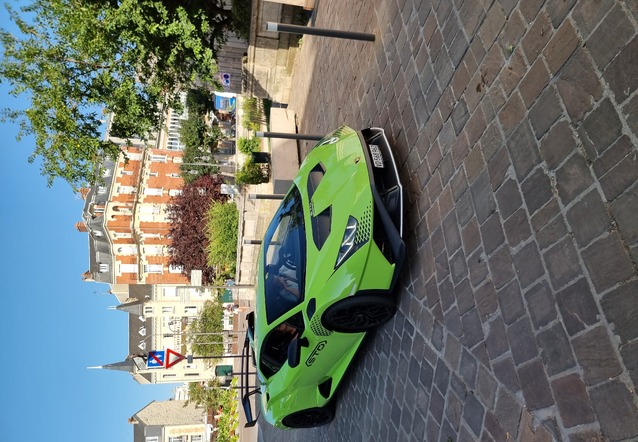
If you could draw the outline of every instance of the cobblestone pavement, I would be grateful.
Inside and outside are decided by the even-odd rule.
[[[393,143],[407,193],[407,262],[398,296],[400,309],[395,318],[372,337],[343,389],[334,422],[318,429],[283,432],[261,424],[263,441],[449,441],[557,441],[638,440],[638,269],[638,2],[634,0],[374,0],[318,0],[314,26],[376,33],[375,43],[305,37],[294,71],[291,107],[298,113],[300,133],[326,132],[346,123],[358,128],[373,125],[384,127]]]

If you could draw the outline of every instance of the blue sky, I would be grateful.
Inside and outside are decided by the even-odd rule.
[[[80,219],[83,203],[66,182],[58,180],[49,189],[36,164],[28,164],[27,159],[34,146],[33,139],[16,142],[17,126],[0,122],[3,155],[0,163],[1,191],[0,230],[3,252],[0,274],[3,290],[0,357],[0,390],[3,394],[3,410],[0,416],[3,440],[19,440],[30,437],[53,441],[83,440],[100,441],[132,441],[132,428],[127,419],[151,401],[169,399],[175,386],[138,385],[127,373],[102,370],[90,370],[86,367],[121,361],[128,353],[127,343],[128,319],[125,313],[106,309],[118,302],[114,296],[105,294],[109,286],[81,281],[81,275],[89,266],[87,234],[78,232],[73,225]],[[0,108],[24,108],[29,103],[9,97],[7,84],[0,84]],[[0,9],[0,28],[10,29],[4,9]]]

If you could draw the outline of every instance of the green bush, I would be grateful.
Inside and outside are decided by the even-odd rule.
[[[259,164],[252,161],[250,158],[244,165],[237,173],[235,178],[236,184],[259,184],[267,182],[269,178],[267,171]]]
[[[236,387],[238,383],[236,377],[231,384],[231,388],[222,390],[222,394],[220,396],[220,401],[223,411],[218,423],[217,428],[218,430],[216,440],[218,442],[238,442],[239,440],[238,430],[239,422],[238,400]]]
[[[253,137],[249,139],[242,137],[237,140],[237,147],[239,151],[249,156],[252,152],[256,152],[260,150],[260,145],[261,141],[259,138]]]
[[[249,97],[244,99],[242,106],[243,113],[243,118],[242,125],[248,129],[254,131],[258,131],[261,125],[262,115],[260,107],[258,102],[256,98],[252,97]]]
[[[207,256],[207,266],[217,268],[219,273],[223,273],[227,276],[232,277],[235,273],[237,254],[238,226],[239,213],[235,202],[219,202],[213,201],[207,213],[207,218],[206,231],[209,242],[206,248]]]

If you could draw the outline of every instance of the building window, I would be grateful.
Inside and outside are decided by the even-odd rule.
[[[186,316],[196,316],[197,314],[197,306],[185,306],[184,308],[184,312]]]
[[[163,189],[161,188],[145,188],[144,191],[144,195],[151,196],[162,196],[163,194]]]
[[[174,197],[181,195],[184,192],[180,189],[172,189],[170,190],[169,191],[169,196]]]
[[[169,442],[185,442],[183,436],[169,436]]]
[[[107,190],[108,189],[104,186],[98,186],[97,191],[98,194],[101,195],[106,194]]]
[[[163,254],[163,246],[157,245],[150,245],[144,247],[144,253],[148,256],[162,256]]]
[[[124,246],[119,246],[117,250],[118,254],[123,255],[131,255],[135,254],[137,250],[135,245],[126,245]]]
[[[183,266],[180,265],[176,266],[173,265],[169,266],[169,273],[182,273],[183,270]]]
[[[145,442],[159,442],[159,437],[157,436],[146,436],[145,438]]]
[[[93,232],[94,236],[98,237],[102,237],[103,236],[103,232],[99,230],[94,230]]]
[[[191,438],[191,442],[203,442],[203,438],[202,435],[192,435]]]
[[[153,313],[153,307],[151,306],[145,306],[144,309],[144,315],[152,315]]]
[[[133,171],[125,170],[121,170],[121,174],[125,176],[131,176],[133,175]]]
[[[162,287],[163,297],[177,297],[177,287],[173,286],[168,286],[170,287]]]
[[[140,153],[127,153],[126,155],[128,159],[128,160],[137,161],[141,161],[142,159],[142,154]]]
[[[101,263],[99,265],[99,272],[102,273],[107,273],[109,270],[109,264]]]
[[[137,264],[120,264],[120,272],[123,273],[136,273],[138,272],[138,268]]]
[[[162,313],[165,314],[173,314],[174,312],[174,307],[172,306],[163,306],[162,309]]]
[[[136,188],[132,186],[118,186],[117,192],[120,194],[133,194],[136,192]]]
[[[139,208],[140,213],[155,214],[159,214],[160,212],[160,207],[157,205],[141,205]]]
[[[144,267],[144,273],[153,274],[161,274],[163,271],[163,265],[161,264],[144,264],[143,269]]]
[[[167,162],[167,156],[165,155],[161,155],[151,154],[150,157],[151,161],[154,162]]]
[[[180,156],[174,156],[176,157],[172,157],[173,164],[174,163],[182,163],[183,161],[182,157]]]

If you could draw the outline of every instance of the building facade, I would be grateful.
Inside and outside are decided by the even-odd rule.
[[[207,410],[186,401],[172,400],[173,401],[152,402],[137,412],[128,421],[134,426],[133,437],[133,442],[210,442],[213,426],[207,423]]]
[[[189,324],[199,317],[206,302],[216,302],[216,295],[211,288],[188,286],[139,284],[130,287],[128,299],[113,309],[129,314],[129,355],[125,361],[98,367],[102,368],[129,372],[138,383],[146,384],[193,382],[207,381],[216,378],[216,366],[233,365],[233,358],[195,358],[190,362],[184,359],[167,368],[157,366],[150,369],[147,363],[151,351],[163,351],[165,356],[169,350],[185,357],[194,356],[187,338],[189,333],[188,328]],[[230,356],[238,350],[234,320],[235,312],[230,308],[224,310],[224,332],[209,336],[210,342],[222,342],[225,356]]]
[[[75,225],[78,230],[89,234],[90,269],[82,275],[84,280],[107,283],[111,285],[158,284],[188,284],[188,277],[182,274],[182,268],[170,266],[168,249],[171,243],[169,232],[168,208],[172,198],[180,194],[184,182],[180,174],[180,165],[182,161],[182,151],[178,149],[142,146],[138,141],[121,145],[122,152],[117,161],[105,161],[102,168],[103,175],[100,183],[80,193],[86,198],[81,222]]]

